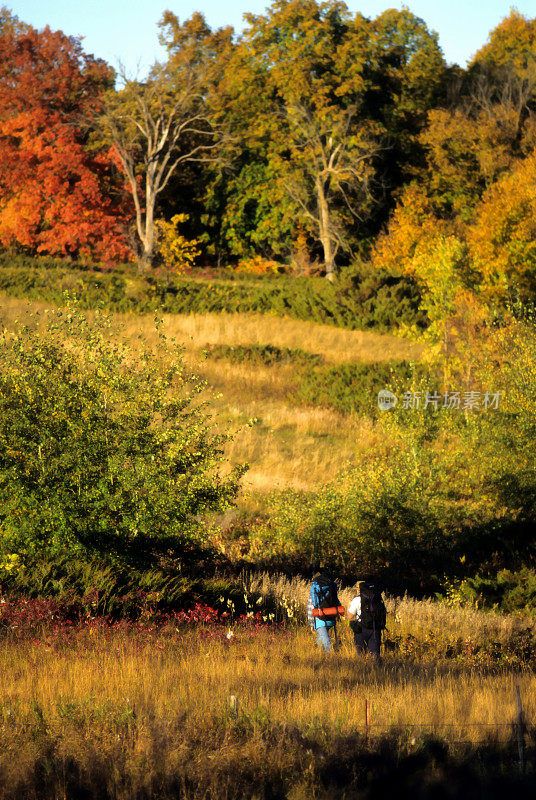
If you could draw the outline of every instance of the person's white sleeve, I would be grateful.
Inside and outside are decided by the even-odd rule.
[[[354,615],[356,619],[360,619],[361,611],[361,600],[360,596],[356,596],[351,602],[348,609],[348,613]]]

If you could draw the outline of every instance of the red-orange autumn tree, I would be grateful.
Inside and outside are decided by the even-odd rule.
[[[104,62],[84,53],[79,40],[48,29],[38,31],[28,26],[1,26],[0,31],[0,244],[33,253],[98,259],[108,261],[127,258],[131,255],[124,236],[125,222],[130,212],[122,178],[110,155],[100,147],[91,145],[89,120],[99,109],[101,91],[113,83],[113,74]]]

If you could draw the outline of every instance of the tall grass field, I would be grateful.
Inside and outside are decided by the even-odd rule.
[[[499,502],[474,490],[483,459],[463,471],[459,454],[479,431],[468,415],[440,429],[416,416],[415,428],[380,423],[376,399],[379,387],[436,379],[427,340],[265,314],[212,312],[167,314],[156,329],[151,315],[114,312],[108,319],[109,340],[124,348],[127,368],[135,374],[141,359],[155,360],[162,375],[178,354],[185,373],[205,381],[200,397],[215,433],[232,432],[221,444],[226,470],[247,463],[234,506],[207,520],[194,588],[212,579],[232,582],[234,595],[195,597],[195,605],[164,606],[165,587],[151,589],[143,605],[124,614],[104,612],[87,579],[65,574],[42,571],[39,586],[17,577],[20,564],[15,556],[4,557],[0,575],[0,798],[49,798],[229,800],[252,798],[272,800],[469,797],[505,798],[533,791],[536,765],[536,641],[531,604],[532,573],[506,573],[513,613],[500,613],[501,596],[490,602],[467,582],[476,565],[508,567],[504,554],[491,548],[494,514],[507,518],[509,497],[505,489]],[[313,557],[318,558],[317,537],[325,536],[324,556],[335,562],[353,534],[401,591],[385,593],[388,616],[380,664],[357,652],[345,619],[338,623],[338,645],[329,653],[320,652],[304,618]],[[47,340],[51,303],[2,295],[0,318],[7,340],[23,323]],[[158,567],[190,580],[185,563],[161,549]],[[359,559],[343,575],[340,598],[349,607]],[[512,541],[523,543],[524,518],[512,518]],[[441,599],[431,599],[431,586],[448,586]],[[421,599],[411,599],[402,589],[411,581]],[[99,312],[86,311],[89,336]],[[422,483],[426,498],[410,493]],[[71,601],[75,589],[82,597],[82,606]]]
[[[524,651],[524,661],[515,643],[520,634],[519,620],[490,613],[449,609],[436,603],[387,599],[389,615],[381,664],[355,652],[348,627],[339,622],[339,651],[323,655],[302,620],[307,583],[264,576],[250,580],[249,590],[272,592],[286,611],[286,622],[275,622],[254,608],[241,618],[179,615],[118,622],[88,615],[74,623],[57,613],[45,618],[43,605],[4,598],[0,620],[2,631],[0,666],[2,751],[0,757],[1,797],[212,797],[383,797],[394,781],[404,797],[418,784],[419,796],[431,797],[461,778],[494,796],[503,796],[491,782],[504,770],[511,772],[510,789],[523,784],[533,767],[532,739],[536,721],[536,683],[533,672],[536,649]],[[523,702],[523,730],[518,734],[517,690]],[[519,765],[519,734],[523,744],[523,774]],[[347,603],[351,591],[340,597]]]

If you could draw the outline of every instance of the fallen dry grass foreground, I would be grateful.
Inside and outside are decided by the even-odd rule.
[[[528,727],[536,727],[536,677],[531,669],[510,669],[507,664],[478,668],[463,647],[455,658],[446,658],[443,643],[477,644],[490,636],[505,647],[519,624],[515,618],[451,609],[432,602],[389,601],[389,641],[433,643],[433,647],[400,647],[385,653],[381,666],[354,652],[349,630],[341,625],[339,652],[320,654],[308,629],[300,624],[280,629],[264,625],[202,624],[194,627],[146,622],[111,625],[100,619],[88,619],[61,634],[45,619],[31,636],[21,634],[21,627],[3,625],[0,653],[0,786],[0,797],[85,797],[144,798],[341,797],[339,781],[356,790],[366,785],[372,754],[383,747],[382,766],[422,748],[433,735],[453,749],[484,746],[504,747],[514,765],[516,752],[512,723],[516,716],[515,687],[519,688]],[[263,577],[258,580],[293,611],[306,584]]]

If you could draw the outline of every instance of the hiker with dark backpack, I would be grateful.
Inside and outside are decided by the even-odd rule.
[[[359,581],[356,587],[356,594],[348,609],[348,617],[354,636],[354,643],[358,652],[367,652],[375,656],[378,661],[380,657],[381,635],[386,625],[386,610],[379,587],[372,582]]]
[[[336,624],[338,617],[345,612],[339,601],[335,582],[329,577],[318,572],[313,578],[307,609],[308,620],[311,627],[317,634],[317,644],[327,652],[331,649],[331,642],[330,633],[333,629],[336,646],[338,644]]]

